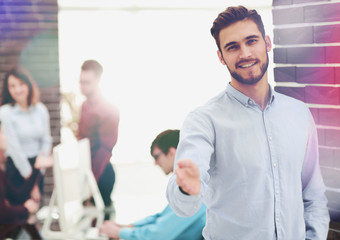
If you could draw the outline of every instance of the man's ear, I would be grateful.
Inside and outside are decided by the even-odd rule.
[[[174,156],[176,155],[176,149],[174,147],[170,147],[169,150],[168,154],[170,154]]]
[[[271,40],[269,36],[267,34],[265,37],[266,47],[266,51],[269,52],[272,48]]]
[[[223,65],[226,65],[225,60],[224,62],[223,56],[220,50],[217,50],[217,54],[220,61]]]

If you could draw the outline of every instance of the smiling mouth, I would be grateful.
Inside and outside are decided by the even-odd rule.
[[[253,62],[245,64],[240,63],[239,65],[238,63],[238,68],[243,68],[241,69],[249,68],[253,66],[258,62],[256,61]]]

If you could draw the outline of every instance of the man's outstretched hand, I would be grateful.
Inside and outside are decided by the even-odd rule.
[[[191,160],[189,159],[184,159],[186,160],[181,160],[177,163],[177,167],[175,171],[176,177],[177,175],[176,181],[180,188],[185,192],[190,195],[197,195],[199,194],[201,189],[200,176],[199,169],[197,165]]]

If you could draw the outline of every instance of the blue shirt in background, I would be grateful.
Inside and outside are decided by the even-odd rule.
[[[177,149],[175,164],[182,159],[192,159],[200,168],[201,188],[200,195],[196,196],[185,195],[180,191],[174,173],[170,178],[167,190],[167,197],[171,206],[175,212],[182,216],[189,216],[195,213],[204,201],[207,207],[207,222],[202,234],[206,240],[238,240],[242,239],[251,240],[302,240],[306,239],[323,240],[327,238],[329,219],[324,183],[319,169],[317,133],[313,119],[309,110],[304,103],[271,90],[269,102],[264,110],[250,98],[235,89],[229,84],[226,90],[203,106],[190,113],[183,125],[180,135],[180,142]]]
[[[16,167],[23,178],[29,177],[32,172],[32,168],[27,158],[35,157],[42,153],[46,157],[50,154],[52,145],[52,139],[50,131],[50,121],[47,108],[41,102],[30,106],[27,112],[23,110],[16,104],[13,106],[9,104],[3,105],[0,109],[0,118],[2,122],[2,129],[6,138],[6,155],[11,157]]]
[[[126,240],[202,240],[202,231],[205,224],[206,217],[205,216],[206,207],[202,205],[197,213],[190,217],[181,217],[175,214],[175,213],[168,204],[167,207],[160,213],[153,215],[147,217],[132,224],[135,226],[132,228],[122,228],[119,232],[119,237]]]

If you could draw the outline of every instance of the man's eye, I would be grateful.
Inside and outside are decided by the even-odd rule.
[[[227,51],[232,51],[237,49],[237,46],[231,46],[227,48]]]
[[[250,39],[248,42],[249,45],[252,45],[256,43],[258,41],[255,39]]]

